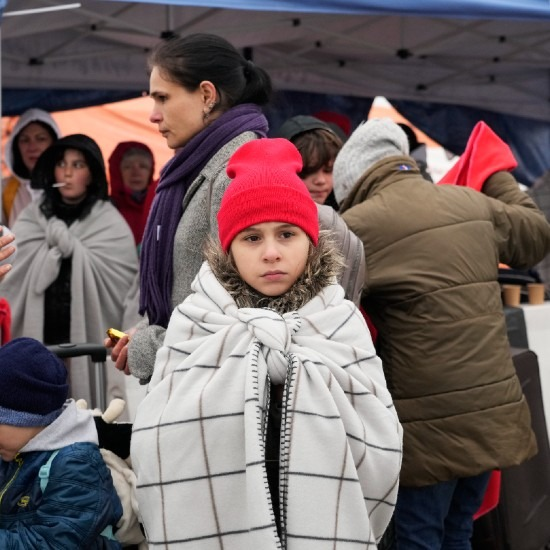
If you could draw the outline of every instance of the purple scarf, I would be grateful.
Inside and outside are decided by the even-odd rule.
[[[171,300],[173,281],[173,254],[175,233],[183,213],[182,201],[189,187],[209,160],[226,144],[239,135],[247,131],[252,131],[265,138],[268,128],[267,121],[260,108],[253,104],[241,104],[227,111],[191,139],[162,169],[159,182],[145,229],[140,258],[140,314],[147,313],[150,325],[159,325],[166,328],[172,312]]]

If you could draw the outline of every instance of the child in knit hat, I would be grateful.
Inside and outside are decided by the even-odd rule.
[[[331,125],[313,116],[298,115],[286,120],[276,132],[276,137],[286,138],[293,143],[301,154],[303,165],[299,175],[306,185],[314,201],[319,204],[325,204],[337,210],[338,208],[333,191],[333,181],[332,172],[334,161],[345,140]]]
[[[172,312],[163,347],[159,350],[148,393],[138,408],[132,438],[132,463],[138,478],[138,501],[148,540],[156,545],[178,540],[178,549],[259,548],[263,550],[319,548],[320,541],[357,540],[365,547],[377,545],[393,513],[401,459],[401,429],[366,324],[355,305],[344,298],[344,290],[335,280],[341,261],[326,232],[319,231],[316,206],[298,175],[303,164],[297,148],[286,139],[257,139],[240,147],[231,158],[226,171],[232,180],[224,194],[218,216],[219,242],[209,243],[205,261],[193,284],[194,292]]]
[[[121,547],[114,537],[113,530],[122,514],[121,504],[113,486],[111,475],[99,451],[95,424],[90,412],[78,409],[73,400],[67,400],[68,390],[66,369],[63,363],[41,343],[31,338],[16,338],[0,348],[0,498],[0,548],[40,548],[117,549]]]

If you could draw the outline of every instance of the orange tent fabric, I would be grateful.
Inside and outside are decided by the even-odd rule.
[[[135,99],[76,110],[56,112],[52,114],[59,126],[63,135],[78,133],[86,134],[95,140],[101,148],[105,163],[119,142],[124,141],[142,141],[152,149],[155,159],[155,179],[158,179],[159,171],[172,156],[174,151],[167,147],[166,140],[159,134],[156,124],[149,122],[149,114],[154,103],[149,96]],[[18,117],[2,117],[2,152],[6,140],[17,121]]]

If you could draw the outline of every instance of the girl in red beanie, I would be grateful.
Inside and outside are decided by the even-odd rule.
[[[316,206],[298,175],[303,163],[295,146],[285,139],[258,139],[241,146],[230,159],[226,172],[232,180],[222,199],[218,215],[219,241],[208,243],[205,261],[192,285],[193,293],[174,309],[155,366],[147,395],[139,405],[132,437],[132,463],[138,478],[138,504],[149,542],[167,548],[240,550],[244,548],[278,549],[333,548],[354,540],[363,547],[376,547],[393,513],[401,461],[401,430],[368,329],[356,305],[344,298],[344,289],[335,281],[343,262],[326,231],[319,231]]]

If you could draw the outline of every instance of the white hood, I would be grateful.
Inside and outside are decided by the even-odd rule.
[[[43,110],[35,108],[30,108],[22,114],[12,130],[11,134],[6,143],[5,148],[5,163],[11,173],[13,173],[13,147],[16,137],[21,131],[25,127],[32,122],[41,122],[51,127],[59,139],[61,136],[61,132],[57,124],[51,115],[47,112]],[[20,179],[22,179],[19,174],[14,174]]]
[[[98,437],[94,419],[90,410],[86,409],[79,409],[74,400],[70,399],[65,404],[63,411],[59,417],[29,441],[20,451],[23,452],[53,450],[78,442],[90,442],[98,444]]]

